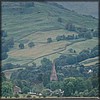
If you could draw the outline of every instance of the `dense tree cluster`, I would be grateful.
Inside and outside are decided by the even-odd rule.
[[[1,56],[1,60],[6,60],[4,59],[8,58],[8,56],[7,52],[12,48],[13,48],[14,44],[14,38],[13,37],[9,38],[8,37],[7,32],[3,30],[1,32],[1,37],[2,35],[1,40],[2,38],[1,43],[2,43],[1,46],[2,55]]]
[[[77,27],[71,23],[67,23],[65,27],[68,31],[74,31],[78,33],[78,38],[82,38],[91,39],[93,37],[98,37],[99,35],[97,30],[90,29],[92,30],[82,27]],[[77,37],[76,36],[76,38],[77,38]],[[73,39],[74,39],[74,38],[73,37]]]
[[[62,35],[58,35],[56,38],[57,41],[66,40],[72,40],[84,38],[85,39],[92,39],[94,37],[98,37],[99,35],[98,36],[98,31],[96,30],[91,29],[93,30],[91,30],[86,28],[78,27],[74,27],[76,26],[71,23],[69,23],[66,25],[66,29],[70,31],[74,31],[78,33],[79,34],[66,35],[68,36]],[[51,43],[52,42],[52,38],[48,38],[47,41],[47,43]],[[58,18],[60,22],[61,19],[62,18]]]
[[[4,73],[2,71],[1,73],[1,77],[0,77],[2,81],[3,82],[7,80]]]
[[[56,38],[57,41],[66,40],[72,40],[84,38],[85,39],[92,39],[94,37],[98,37],[97,34],[98,36],[98,32],[94,32],[86,31],[88,32],[82,32],[77,34],[79,35],[74,35],[74,34],[66,36],[64,35],[59,36],[59,34]]]
[[[1,32],[1,36],[3,37],[7,37],[7,31],[6,33],[3,29]]]
[[[90,96],[98,96],[98,86],[95,88],[92,87],[94,86],[90,83],[92,83],[91,79],[85,79],[81,77],[76,77],[78,78],[72,77],[68,77],[70,78],[65,78],[63,85],[64,89],[63,87],[64,92],[64,96],[77,96],[81,97],[85,96],[83,97],[87,96],[85,97]],[[93,95],[94,90],[95,92]],[[98,82],[98,80],[95,81]]]
[[[13,95],[13,86],[12,82],[7,81],[3,81],[2,84],[2,90],[1,91],[2,97],[7,97],[5,98],[9,97],[12,97]]]
[[[77,26],[75,32],[79,33],[78,34],[78,37],[81,38],[83,38],[90,39],[94,37],[98,37],[99,35],[97,30],[95,30],[91,29],[91,30],[86,28],[78,27]]]
[[[62,66],[67,65],[76,64],[80,62],[89,58],[93,58],[94,57],[99,56],[99,49],[98,45],[96,46],[92,49],[83,50],[77,55],[63,55],[63,54],[58,58],[56,59],[56,63],[58,66]]]
[[[66,40],[70,40],[79,39],[80,38],[79,35],[75,35],[74,34],[70,35],[66,35],[68,36],[62,35],[59,36],[59,34],[56,38],[57,41]]]
[[[21,68],[22,66],[18,64],[6,63],[4,64],[2,64],[2,68],[1,69],[2,71],[11,69],[16,68]]]
[[[75,31],[75,25],[74,25],[71,23],[67,23],[65,27],[68,31]]]
[[[13,73],[11,77],[13,83],[20,87],[21,87],[23,93],[27,93],[28,92],[32,89],[34,89],[34,92],[39,93],[40,90],[35,89],[34,88],[34,84],[43,84],[43,88],[50,89],[51,91],[55,91],[55,94],[51,94],[54,95],[56,95],[56,92],[58,93],[58,91],[56,90],[61,89],[63,92],[64,90],[64,96],[84,96],[88,95],[92,96],[92,93],[96,92],[94,96],[97,96],[98,84],[98,80],[97,76],[98,70],[98,65],[91,66],[85,67],[84,66],[79,64],[69,65],[63,65],[59,66],[56,62],[56,67],[58,79],[58,81],[54,81],[50,82],[50,78],[51,72],[52,64],[50,60],[46,58],[43,58],[41,61],[41,66],[38,67],[37,68],[35,63],[31,66],[26,66],[25,69],[21,69],[16,72]],[[49,95],[50,90],[43,90],[42,93],[44,93],[44,96]],[[89,70],[93,71],[89,73]],[[46,92],[47,91],[49,92]]]
[[[2,71],[10,69],[17,67],[11,63],[7,63],[3,65],[2,66]]]
[[[8,56],[7,52],[2,52],[1,57],[2,60],[6,60],[4,59],[8,58]]]
[[[56,39],[57,41],[64,40],[66,39],[65,35],[60,35],[62,36],[57,36]]]

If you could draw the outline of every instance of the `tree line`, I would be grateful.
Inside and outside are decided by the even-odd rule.
[[[13,48],[14,44],[14,38],[12,37],[9,38],[7,32],[3,30],[1,32],[1,52],[2,50],[1,60],[5,60],[8,56],[7,51],[8,53],[10,49]]]
[[[31,48],[35,46],[34,42],[29,42],[28,44],[28,48],[29,47]],[[20,49],[24,49],[25,48],[24,43],[20,43],[19,46]]]
[[[67,23],[65,26],[65,29],[69,31],[73,31],[77,33],[78,33],[78,35],[74,35],[74,34],[66,36],[64,35],[58,35],[56,38],[57,41],[66,40],[80,39],[81,38],[88,39],[92,39],[94,37],[99,37],[98,30],[90,29],[89,29],[82,27],[76,27],[73,23],[69,22],[71,23]],[[53,41],[51,37],[47,38],[47,43],[51,43]],[[62,23],[62,18],[58,18],[57,21],[61,23]]]
[[[63,54],[58,57],[60,58],[56,58],[55,62],[56,60],[56,63],[57,66],[62,66],[67,65],[76,64],[87,59],[99,56],[99,47],[97,44],[94,48],[90,49],[83,50],[78,54],[76,55],[72,55],[68,54],[70,55],[65,55]]]

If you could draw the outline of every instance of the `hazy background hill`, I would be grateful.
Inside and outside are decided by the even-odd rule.
[[[99,8],[98,4],[99,6],[98,2],[74,2],[76,1],[72,2],[66,1],[68,2],[56,2],[61,5],[62,5],[66,8],[67,8],[71,10],[73,10],[81,14],[87,15],[91,15],[97,18],[98,18],[98,12]]]

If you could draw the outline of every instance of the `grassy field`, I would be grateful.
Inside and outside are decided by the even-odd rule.
[[[5,75],[6,78],[9,79],[10,79],[11,75],[14,71],[16,71],[20,69],[25,69],[23,68],[13,68],[15,69],[11,69],[3,71]]]
[[[58,52],[64,49],[65,45],[70,43],[71,42],[63,41],[58,41],[60,42],[55,42],[43,44],[39,44],[32,48],[30,48],[26,46],[24,50],[23,48],[22,50],[17,48],[18,49],[14,49],[9,52],[8,51],[9,58],[4,61],[3,63],[8,62],[14,63],[14,64],[18,63],[19,64],[23,64],[34,60],[35,59],[42,57],[42,58],[45,57],[52,59],[51,60],[56,58],[60,55],[59,54],[55,52]]]
[[[13,57],[11,56],[18,57],[28,57],[32,58],[30,57],[34,58],[32,57],[36,58],[43,55],[46,55],[55,51],[61,48],[64,48],[66,46],[64,45],[69,43],[71,42],[62,41],[60,42],[56,42],[52,43],[48,44],[50,43],[34,46],[36,47],[31,48],[27,47],[29,48],[22,49],[11,51],[9,53],[10,56]]]
[[[78,42],[77,42],[69,46],[68,46],[66,50],[60,53],[68,54],[69,53],[68,49],[74,49],[75,50],[77,54],[83,50],[89,48],[91,49],[97,45],[99,44],[97,43],[99,43],[97,38],[94,38],[89,40]]]
[[[75,35],[78,33],[74,32],[70,32],[66,30],[62,29],[56,29],[56,30],[42,31],[35,32],[34,34],[31,34],[26,37],[23,38],[19,41],[26,40],[37,42],[47,42],[47,38],[51,38],[50,37],[55,41],[57,36],[59,35],[63,35],[67,36],[68,35],[75,34]]]
[[[76,50],[76,52],[77,54],[84,49],[91,48],[92,48],[98,44],[98,40],[95,38],[93,38],[93,39],[80,42],[77,42],[71,45],[67,46],[66,50],[62,51],[66,44],[70,44],[72,42],[62,41],[50,43],[42,44],[41,43],[36,45],[35,47],[31,48],[27,47],[27,46],[26,44],[25,48],[26,49],[20,50],[17,45],[16,49],[11,50],[8,54],[9,54],[9,58],[4,61],[4,63],[6,62],[10,62],[15,64],[19,63],[17,64],[24,64],[30,62],[36,62],[38,66],[39,64],[40,66],[40,62],[43,57],[45,57],[51,60],[52,61],[56,58],[60,56],[59,52],[60,53],[65,54],[69,54],[69,49],[71,49],[71,48],[75,50]]]
[[[87,66],[96,65],[94,64],[99,63],[99,58],[97,57],[93,57],[95,58],[90,58],[79,63],[82,64],[85,66]]]

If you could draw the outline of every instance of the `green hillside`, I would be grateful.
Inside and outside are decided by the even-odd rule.
[[[2,28],[6,30],[11,35],[18,36],[20,33],[20,37],[24,37],[26,35],[31,34],[37,31],[47,31],[59,29],[63,29],[65,28],[64,26],[67,22],[71,22],[75,24],[75,25],[82,26],[88,28],[93,28],[93,29],[97,28],[98,23],[97,19],[94,19],[91,17],[80,15],[75,12],[73,12],[69,10],[65,9],[61,9],[61,8],[49,3],[43,3],[35,2],[34,7],[23,7],[23,5],[21,6],[22,8],[23,9],[23,13],[22,13],[17,12],[16,10],[18,10],[17,8],[21,7],[19,6],[14,6],[14,5],[7,7],[4,8],[4,11],[2,11]],[[60,25],[58,21],[57,23],[57,18],[60,17],[63,19],[62,25],[61,23]],[[24,13],[26,11],[30,12],[28,13]],[[32,10],[32,12],[29,11]]]
[[[58,42],[56,41],[56,37],[59,35],[63,35],[67,36],[73,34],[78,34],[75,32],[68,31],[65,29],[65,25],[70,22],[74,24],[75,26],[80,27],[84,27],[90,29],[97,29],[98,24],[98,20],[92,17],[80,15],[73,11],[66,9],[61,6],[51,3],[43,3],[35,2],[34,5],[29,6],[25,6],[25,3],[19,3],[13,2],[15,3],[9,2],[3,2],[2,5],[2,29],[6,31],[7,31],[8,37],[14,37],[14,42],[15,40],[14,47],[14,48],[9,51],[8,54],[9,55],[8,59],[4,60],[3,63],[12,62],[10,63],[20,64],[24,64],[30,62],[31,62],[36,59],[38,60],[38,58],[41,59],[41,57],[48,57],[52,60],[58,57],[60,54],[55,52],[60,52],[59,50],[62,48],[62,49],[66,46],[64,45],[71,43],[70,41],[62,41]],[[27,45],[30,41],[32,41],[35,43],[35,47],[30,49]],[[25,48],[24,50],[20,50],[18,46],[20,42],[25,44]],[[54,41],[50,44],[47,44],[47,38],[49,38],[50,36],[53,40]],[[62,23],[58,22],[58,18],[62,18]],[[98,40],[96,39],[95,41],[93,38],[93,44],[96,44]],[[61,50],[61,54],[62,53],[66,53],[67,48],[66,50],[63,51]],[[91,45],[90,48],[93,48],[94,46],[95,45]],[[81,49],[77,51],[81,51],[83,49],[80,47]],[[73,45],[70,46],[73,47],[77,47]],[[87,47],[89,46],[84,46]]]

